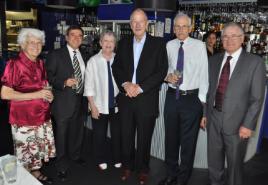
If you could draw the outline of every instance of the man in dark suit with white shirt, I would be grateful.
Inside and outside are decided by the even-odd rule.
[[[78,26],[70,26],[66,32],[66,37],[67,45],[60,49],[55,50],[49,53],[46,62],[46,67],[49,83],[52,85],[53,89],[54,100],[52,104],[52,114],[55,121],[56,135],[55,139],[56,145],[57,158],[56,165],[58,173],[58,176],[63,182],[66,178],[66,173],[69,167],[70,159],[83,165],[84,161],[81,158],[80,154],[83,136],[83,127],[84,129],[83,119],[85,111],[83,111],[83,94],[84,78],[85,64],[78,47],[81,45],[83,37],[83,30]]]
[[[222,41],[225,52],[217,54],[209,59],[210,68],[209,77],[209,88],[207,98],[207,113],[201,122],[201,127],[204,128],[207,126],[208,136],[208,166],[210,183],[213,185],[221,185],[225,184],[232,185],[243,185],[243,163],[248,141],[252,134],[256,126],[257,121],[263,102],[265,87],[265,68],[263,60],[259,57],[243,50],[241,46],[244,41],[244,32],[240,25],[233,23],[229,23],[224,26],[222,37]],[[227,160],[227,178],[226,180],[224,174],[225,160],[225,156]]]
[[[191,19],[186,14],[178,13],[174,19],[174,32],[177,38],[172,40],[167,43],[167,49],[169,65],[168,74],[165,80],[167,81],[169,87],[167,91],[164,110],[165,132],[165,160],[167,167],[167,177],[160,182],[159,185],[186,185],[190,177],[193,166],[197,138],[199,129],[199,125],[202,115],[203,106],[206,101],[206,97],[208,86],[208,62],[205,44],[198,40],[189,37],[189,33],[191,32]],[[179,162],[179,155],[180,157],[180,165]]]
[[[167,72],[167,57],[165,43],[162,38],[153,37],[146,33],[146,29],[148,25],[148,19],[144,11],[140,9],[135,9],[131,15],[130,20],[131,28],[135,36],[120,40],[112,67],[115,80],[119,88],[120,92],[118,100],[119,109],[122,127],[122,136],[123,166],[124,170],[121,179],[123,180],[127,180],[135,166],[137,171],[139,174],[139,180],[140,184],[146,183],[149,170],[150,151],[151,145],[151,140],[155,124],[156,117],[158,116],[159,96],[159,90],[162,83]],[[137,141],[136,164],[135,163],[135,142],[136,128],[137,130]]]

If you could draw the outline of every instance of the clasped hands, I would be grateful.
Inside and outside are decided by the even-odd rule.
[[[123,87],[126,93],[126,97],[127,96],[131,98],[133,98],[139,95],[142,91],[141,87],[137,84],[136,84],[129,82],[125,82],[123,85]]]

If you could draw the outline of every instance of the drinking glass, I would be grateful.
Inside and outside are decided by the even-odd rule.
[[[174,75],[179,79],[182,77],[183,72],[178,70],[179,69],[175,69],[173,72]],[[179,80],[178,80],[176,84],[174,84],[177,88],[179,84]]]
[[[9,156],[7,156],[2,159],[1,160],[1,167],[3,175],[8,183],[12,183],[16,182],[17,176],[17,160],[15,156],[7,155]]]
[[[3,174],[1,168],[0,169],[0,185],[4,185],[4,181]]]
[[[45,83],[47,84],[43,87],[43,89],[52,91],[52,87],[49,83]]]
[[[77,78],[75,74],[72,74],[71,78],[75,79],[77,82]],[[76,84],[72,86],[72,89],[76,90],[77,88],[77,84]]]

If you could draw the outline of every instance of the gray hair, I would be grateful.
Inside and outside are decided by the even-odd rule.
[[[18,37],[17,42],[20,46],[22,45],[27,41],[28,37],[32,37],[32,36],[37,38],[41,40],[43,45],[45,44],[45,35],[44,31],[38,30],[40,29],[30,28],[22,28],[19,33]]]
[[[187,18],[188,20],[189,26],[191,26],[191,18],[186,14],[182,12],[178,12],[175,17],[174,20],[173,24],[174,22],[174,26],[177,20],[178,19],[183,18]]]
[[[235,27],[238,28],[242,35],[244,35],[244,31],[240,24],[238,24],[234,22],[228,22],[230,23],[226,23],[224,26],[223,30],[222,31],[222,35],[224,35],[224,31],[225,32],[227,28],[231,27]]]
[[[148,21],[148,17],[144,10],[140,9],[142,8],[138,8],[136,9],[131,13],[130,17],[130,21],[132,21],[133,17],[133,16],[136,12],[140,12],[144,14],[146,21]]]
[[[105,35],[112,36],[114,37],[115,43],[116,41],[116,36],[114,32],[110,30],[104,30],[100,35],[100,41],[102,41],[102,39],[103,39]]]

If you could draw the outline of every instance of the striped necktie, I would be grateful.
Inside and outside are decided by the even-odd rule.
[[[82,81],[82,76],[80,67],[79,62],[77,56],[77,52],[75,51],[72,52],[74,53],[72,63],[73,61],[74,75],[75,77],[78,82],[76,86],[76,93],[80,94],[82,91],[83,86]]]

